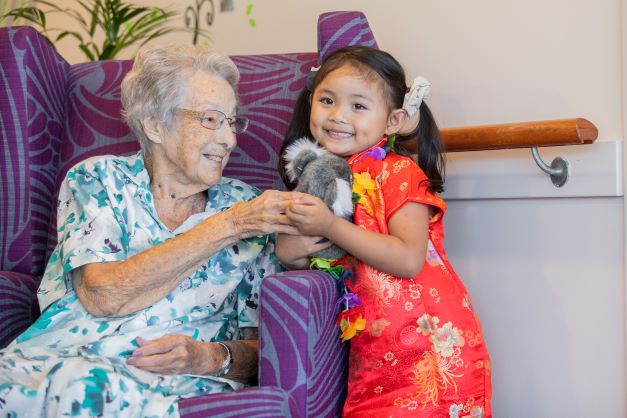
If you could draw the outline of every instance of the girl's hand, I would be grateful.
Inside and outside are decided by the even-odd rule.
[[[319,198],[309,195],[303,195],[303,197],[296,199],[289,204],[286,214],[288,218],[301,234],[305,235],[326,237],[337,217]]]
[[[126,363],[143,370],[165,375],[181,375],[185,374],[200,375],[207,375],[217,372],[225,361],[223,349],[218,344],[199,341],[186,336],[178,335],[167,335],[150,341],[137,337],[139,348],[134,351],[132,356]]]
[[[314,253],[328,248],[334,244],[321,236],[294,235],[277,234],[276,254],[282,265],[289,269],[307,269],[310,263],[309,256]]]

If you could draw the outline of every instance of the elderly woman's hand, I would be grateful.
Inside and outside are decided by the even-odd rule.
[[[140,337],[136,340],[139,345],[127,363],[140,369],[164,375],[179,375],[183,374],[198,375],[215,375],[222,367],[226,359],[225,350],[218,344],[214,342],[202,342],[183,335],[168,335],[149,341]],[[224,341],[231,350],[233,362],[229,372],[225,376],[226,378],[247,383],[254,383],[257,375],[258,345],[258,328],[243,328],[243,340]]]
[[[144,370],[164,375],[179,374],[208,375],[217,372],[224,361],[223,349],[216,343],[206,343],[181,335],[167,335],[150,341],[137,337],[139,348],[134,351],[132,357],[127,360],[128,364]]]
[[[234,205],[228,210],[230,223],[234,228],[234,235],[240,239],[277,232],[287,234],[297,234],[298,232],[286,215],[287,209],[292,201],[305,196],[303,193],[295,192],[283,192],[275,190],[267,190],[255,199],[245,202],[239,202]]]

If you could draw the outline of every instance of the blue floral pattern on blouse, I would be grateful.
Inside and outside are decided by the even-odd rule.
[[[73,167],[67,174],[59,194],[58,221],[58,244],[49,261],[38,292],[42,315],[32,326],[0,353],[0,415],[14,417],[51,416],[138,416],[147,417],[178,416],[177,399],[239,388],[242,384],[221,378],[184,375],[160,375],[140,370],[125,363],[137,345],[134,338],[141,337],[150,340],[169,334],[180,334],[204,341],[214,341],[242,338],[241,328],[258,326],[259,287],[262,278],[277,271],[279,265],[274,255],[274,239],[270,235],[241,241],[218,252],[162,300],[140,311],[123,317],[95,318],[84,309],[73,290],[70,274],[72,270],[89,263],[120,261],[183,233],[211,215],[228,208],[237,202],[252,199],[259,194],[258,190],[237,180],[225,178],[208,190],[208,201],[205,212],[193,215],[174,231],[169,230],[158,218],[143,157],[139,154],[127,157],[93,157]]]

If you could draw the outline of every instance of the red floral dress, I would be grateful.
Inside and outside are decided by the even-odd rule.
[[[468,293],[446,257],[443,245],[444,235],[443,217],[447,206],[440,197],[429,191],[427,177],[411,158],[388,152],[381,161],[363,155],[373,149],[351,156],[348,161],[354,173],[357,187],[362,187],[362,200],[356,204],[354,221],[357,226],[388,235],[387,222],[396,211],[409,201],[432,206],[434,214],[430,220],[428,250],[423,268],[417,276],[410,279],[391,276],[361,262],[356,262],[355,278],[347,282],[350,291],[356,293],[363,303],[363,314],[366,320],[365,329],[351,339],[348,396],[343,410],[344,417],[473,417],[490,417],[491,381],[490,359],[482,337],[481,326],[475,313]],[[375,187],[363,187],[369,178],[374,180]],[[384,139],[377,146],[386,144]]]

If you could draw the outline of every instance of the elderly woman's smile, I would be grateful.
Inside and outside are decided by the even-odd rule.
[[[214,161],[220,164],[221,165],[225,157],[225,156],[214,155],[208,154],[203,154],[203,158],[204,157],[211,161]]]

